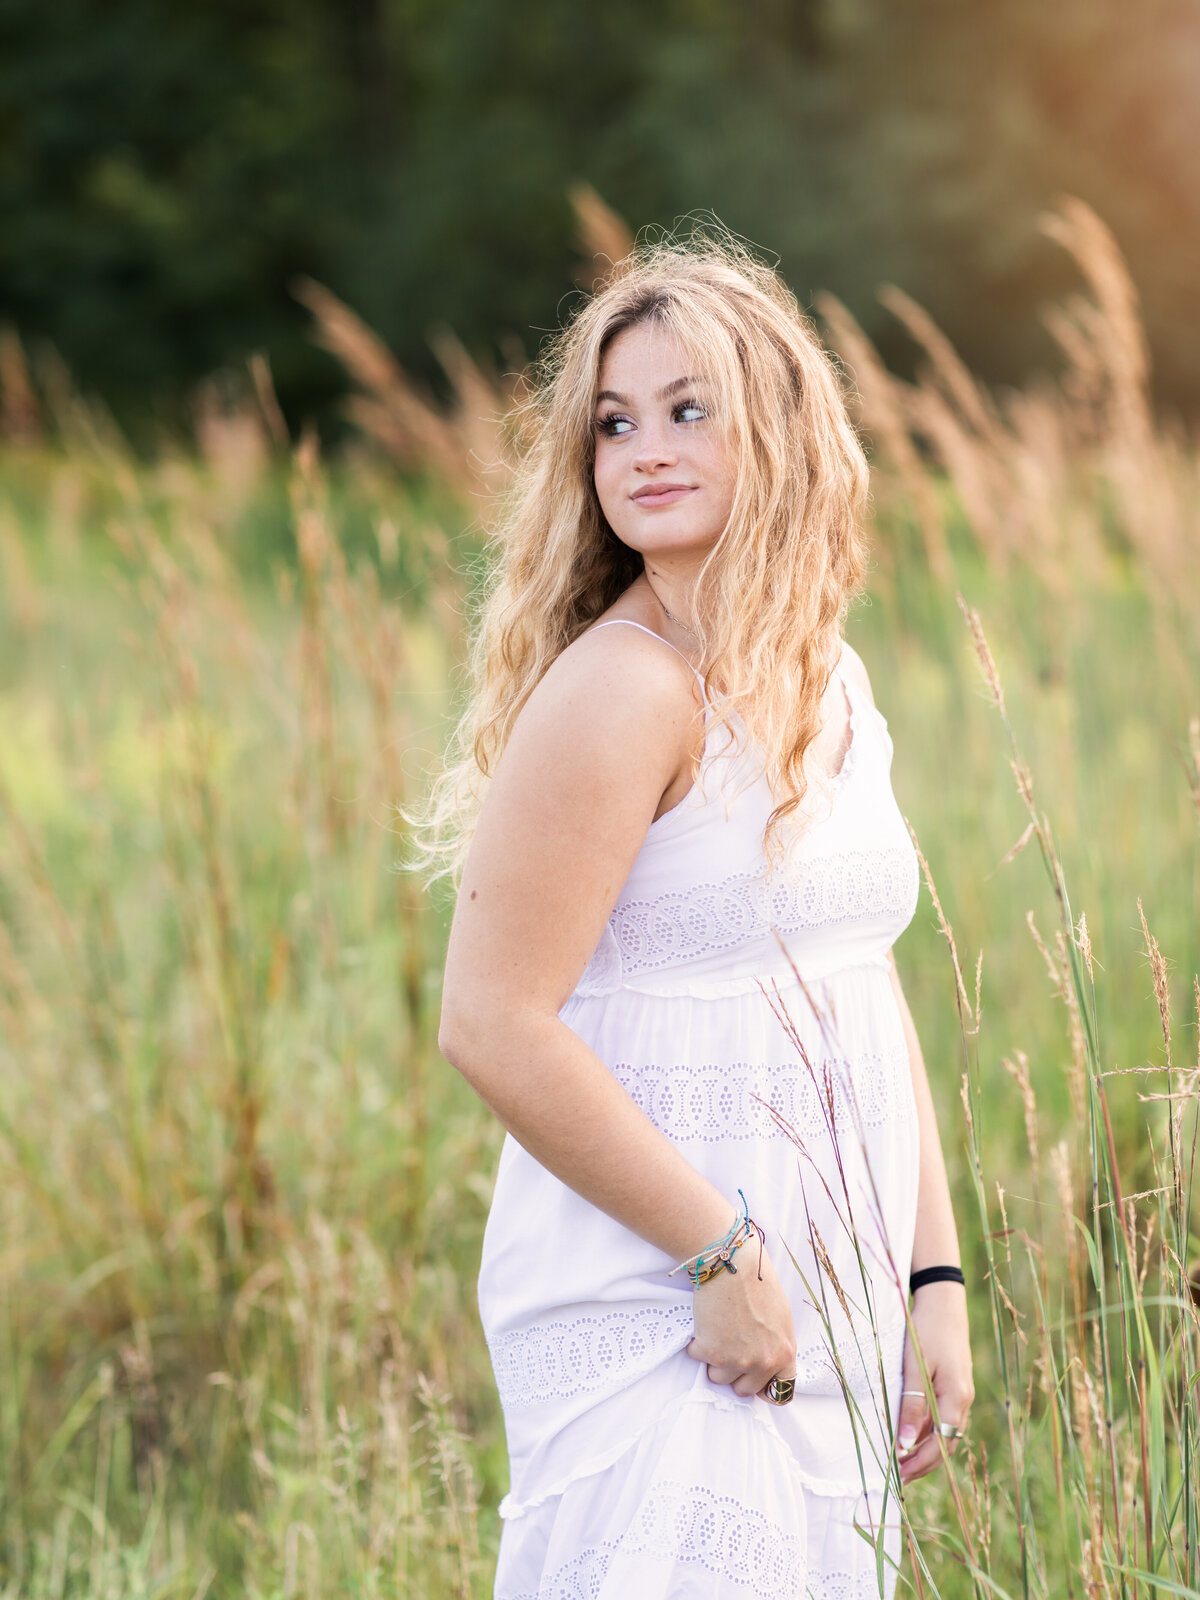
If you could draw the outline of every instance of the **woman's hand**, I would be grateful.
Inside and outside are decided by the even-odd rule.
[[[940,1438],[932,1432],[932,1419],[913,1342],[913,1330],[917,1335],[931,1381],[940,1421],[964,1429],[974,1394],[965,1290],[955,1283],[929,1283],[920,1288],[914,1296],[903,1366],[903,1385],[897,1437],[901,1481],[906,1484],[936,1469],[942,1462],[942,1444],[951,1455],[957,1449],[957,1440]]]
[[[757,1239],[751,1238],[734,1256],[735,1274],[722,1271],[694,1291],[694,1336],[686,1350],[695,1360],[706,1362],[711,1382],[730,1385],[737,1394],[747,1397],[760,1393],[774,1377],[794,1378],[796,1370],[796,1340],[792,1310],[765,1249],[761,1249]]]

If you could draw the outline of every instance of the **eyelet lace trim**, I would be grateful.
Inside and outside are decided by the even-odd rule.
[[[807,1600],[881,1600],[881,1594],[889,1600],[894,1593],[896,1574],[889,1568],[885,1567],[883,1581],[885,1586],[881,1592],[875,1571],[857,1573],[845,1572],[833,1572],[810,1579],[810,1586],[805,1592]]]
[[[772,1110],[807,1144],[829,1136],[831,1111],[826,1096],[826,1083],[832,1089],[832,1126],[842,1132],[906,1121],[915,1115],[907,1048],[902,1036],[886,1050],[856,1052],[853,1061],[830,1061],[814,1071],[800,1061],[777,1064],[734,1062],[727,1065],[673,1066],[614,1064],[612,1072],[635,1103],[674,1144],[711,1143],[788,1137],[771,1114]]]
[[[775,927],[784,936],[837,923],[851,923],[869,918],[911,918],[918,894],[917,862],[911,847],[898,846],[873,850],[843,852],[813,861],[795,878],[744,873],[723,880],[616,906],[607,927],[612,943],[603,937],[593,960],[600,962],[604,972],[587,972],[588,982],[611,976],[614,954],[625,977],[767,938]]]
[[[688,1342],[694,1329],[691,1300],[677,1304],[614,1310],[601,1315],[538,1324],[506,1334],[492,1344],[490,1351],[501,1401],[505,1409],[630,1385]],[[897,1383],[901,1368],[905,1322],[888,1284],[876,1291],[875,1328],[866,1312],[853,1303],[849,1326],[832,1286],[827,1287],[828,1314],[834,1321],[841,1376],[825,1335],[797,1354],[798,1389],[816,1395],[841,1395],[843,1380],[853,1396],[876,1412],[880,1365],[890,1384]],[[844,1274],[844,1290],[853,1296],[855,1285],[848,1262]]]
[[[826,1286],[827,1314],[833,1324],[837,1360],[825,1335],[797,1353],[797,1393],[828,1396],[842,1395],[847,1388],[869,1419],[883,1421],[880,1370],[887,1381],[889,1398],[894,1398],[901,1380],[906,1323],[896,1295],[889,1284],[875,1289],[875,1324],[857,1302],[851,1304],[851,1317],[847,1319],[831,1286]],[[844,1269],[843,1287],[852,1294],[849,1262]]]
[[[625,1387],[657,1366],[666,1356],[683,1347],[693,1334],[693,1314],[690,1299],[682,1303],[616,1310],[600,1315],[540,1324],[506,1334],[492,1344],[490,1351],[502,1403],[506,1408],[596,1391],[607,1386]]]
[[[695,1484],[667,1482],[655,1485],[621,1539],[592,1545],[542,1579],[537,1590],[506,1596],[502,1600],[588,1600],[598,1593],[616,1554],[692,1564],[715,1578],[745,1587],[763,1600],[803,1595],[807,1566],[803,1539],[783,1529],[756,1509]]]

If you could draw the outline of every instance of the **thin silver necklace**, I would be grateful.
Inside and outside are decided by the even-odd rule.
[[[699,633],[694,627],[683,622],[672,614],[647,578],[647,583],[655,597],[658,601],[665,615],[680,628],[699,639]]]

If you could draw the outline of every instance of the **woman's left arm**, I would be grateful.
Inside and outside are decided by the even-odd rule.
[[[912,1328],[906,1340],[898,1434],[901,1482],[908,1483],[932,1471],[943,1462],[940,1445],[933,1428],[912,1336],[915,1331],[928,1370],[941,1422],[964,1428],[974,1395],[965,1288],[955,1283],[929,1283],[913,1295]],[[913,1272],[932,1265],[960,1265],[959,1247],[934,1106],[920,1045],[893,960],[889,955],[890,974],[907,1041],[920,1141],[918,1200],[912,1263]],[[953,1454],[957,1441],[945,1440],[947,1449]]]

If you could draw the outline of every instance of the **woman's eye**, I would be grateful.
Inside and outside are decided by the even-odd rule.
[[[625,435],[634,425],[629,418],[614,414],[597,420],[597,426],[600,432],[609,437],[615,437]]]
[[[677,420],[685,422],[703,421],[707,414],[704,408],[696,402],[686,401],[676,407],[675,415]]]

